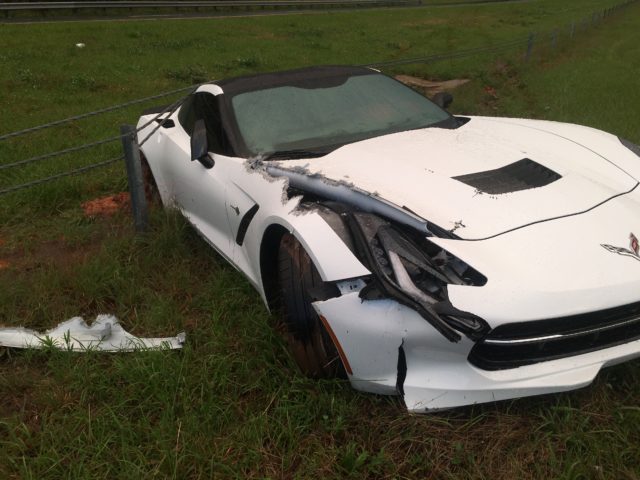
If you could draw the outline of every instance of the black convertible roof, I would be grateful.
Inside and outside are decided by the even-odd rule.
[[[230,78],[214,83],[221,87],[224,93],[230,95],[282,86],[293,86],[303,88],[327,88],[342,84],[349,78],[354,76],[372,74],[377,72],[369,68],[353,66],[315,66],[291,70]]]

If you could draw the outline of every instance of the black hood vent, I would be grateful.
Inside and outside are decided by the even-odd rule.
[[[480,172],[453,177],[455,179],[475,188],[481,192],[491,194],[501,194],[545,186],[561,178],[561,176],[552,170],[530,159],[526,158],[497,169]]]

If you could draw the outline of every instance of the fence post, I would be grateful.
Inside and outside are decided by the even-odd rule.
[[[147,203],[145,195],[144,182],[139,152],[136,135],[136,127],[125,124],[120,127],[121,138],[122,142],[127,173],[130,196],[135,228],[137,232],[143,232],[147,229],[148,221]]]
[[[570,29],[570,39],[573,39],[575,34],[575,21],[572,21]]]
[[[527,45],[527,49],[525,55],[525,61],[527,62],[530,60],[533,48],[534,42],[534,34],[530,32]]]
[[[555,50],[557,49],[558,39],[558,30],[554,30],[552,34],[552,39],[551,37],[552,45],[552,49]]]

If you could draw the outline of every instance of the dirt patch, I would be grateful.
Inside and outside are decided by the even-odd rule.
[[[14,271],[27,272],[42,268],[72,269],[76,265],[84,263],[91,257],[97,255],[101,248],[101,244],[98,234],[94,239],[81,243],[69,242],[64,236],[39,243],[19,247],[0,258],[0,273],[9,269]]]
[[[8,234],[4,234],[0,239],[0,273],[5,274],[9,272],[27,272],[41,268],[49,268],[72,269],[99,254],[105,237],[116,235],[129,230],[130,222],[125,216],[112,217],[130,205],[129,194],[124,192],[118,194],[92,200],[82,204],[84,215],[95,219],[91,227],[91,233],[85,237],[78,237],[74,235],[68,237],[64,234],[44,236],[37,233],[27,236],[19,241],[11,240]]]
[[[395,78],[399,81],[411,87],[417,87],[425,91],[428,96],[432,96],[438,93],[446,91],[450,91],[470,82],[470,79],[455,79],[443,81],[433,81],[407,75],[397,75]]]
[[[111,216],[124,209],[130,208],[130,195],[126,192],[122,192],[120,193],[104,197],[88,201],[82,204],[82,206],[85,216],[93,218],[96,217],[106,217]]]

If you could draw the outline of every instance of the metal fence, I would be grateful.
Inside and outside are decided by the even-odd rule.
[[[232,7],[236,8],[257,7],[277,7],[281,6],[292,7],[347,5],[394,4],[419,4],[421,0],[194,0],[171,1],[159,0],[137,0],[133,1],[99,1],[77,2],[10,2],[0,3],[0,11],[64,10],[99,9],[128,9],[151,8],[167,8]]]
[[[211,13],[226,14],[237,12],[247,13],[252,11],[259,13],[267,11],[332,9],[351,8],[407,7],[422,5],[422,0],[171,0],[150,0],[118,1],[110,0],[106,1],[68,2],[0,2],[0,11],[6,19],[18,15],[23,18],[27,15],[47,16],[51,12],[60,15],[65,13],[76,15],[112,14],[121,16],[125,12],[134,12],[138,14],[151,11],[174,11],[176,15]],[[489,0],[469,0],[469,3],[481,3]],[[496,1],[515,1],[513,0],[492,0]]]
[[[329,7],[342,6],[350,7],[357,6],[379,6],[426,5],[489,3],[520,1],[518,0],[135,0],[129,1],[119,0],[62,2],[56,1],[13,2],[0,0],[0,11],[11,12],[69,10],[76,11],[92,9],[110,10],[171,8],[180,10],[206,8],[234,9],[282,7],[297,8]]]
[[[446,60],[451,60],[483,55],[493,55],[501,53],[522,51],[522,61],[529,61],[538,49],[545,48],[556,49],[562,40],[569,41],[581,32],[601,22],[607,18],[639,0],[628,0],[613,7],[593,13],[569,24],[546,33],[532,33],[526,37],[488,46],[418,57],[379,62],[363,65],[367,67],[382,68],[414,64],[428,64]],[[9,169],[22,167],[29,164],[46,161],[73,153],[87,150],[103,145],[136,137],[138,132],[153,123],[157,123],[152,132],[140,141],[140,147],[163,123],[163,115],[173,113],[182,103],[187,96],[182,97],[158,112],[153,118],[137,129],[123,131],[118,135],[65,149],[7,163],[0,163],[0,174]],[[32,127],[0,135],[0,141],[20,137],[43,130],[60,126],[162,98],[193,91],[198,85],[189,86],[110,106],[97,110]],[[101,160],[78,168],[57,173],[16,185],[0,187],[0,196],[29,188],[66,177],[88,173],[96,169],[108,166],[122,160],[124,155]]]

